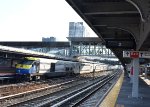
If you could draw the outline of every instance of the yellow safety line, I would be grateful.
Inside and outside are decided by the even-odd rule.
[[[116,104],[117,99],[122,85],[124,76],[124,72],[123,72],[118,80],[112,89],[105,98],[102,102],[99,107],[124,107],[124,105]]]

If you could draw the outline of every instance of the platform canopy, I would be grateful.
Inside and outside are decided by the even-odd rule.
[[[131,60],[132,59],[123,58],[123,50],[133,50],[140,51],[138,50],[146,51],[150,50],[150,42],[149,44],[150,38],[149,34],[150,30],[150,20],[149,16],[150,16],[149,10],[150,12],[149,5],[149,0],[66,0],[69,5],[78,13],[93,30],[98,36],[106,45],[106,47],[111,49],[116,55],[119,58],[123,65],[130,62]],[[150,60],[144,58],[144,62],[142,59],[142,63],[145,63]]]

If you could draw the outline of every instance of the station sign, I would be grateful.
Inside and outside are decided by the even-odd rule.
[[[150,52],[148,51],[123,51],[123,57],[128,58],[150,58]]]
[[[133,41],[125,40],[106,40],[106,47],[109,48],[113,49],[113,48],[117,49],[116,48],[131,49],[134,49],[135,47],[135,43],[134,45]]]

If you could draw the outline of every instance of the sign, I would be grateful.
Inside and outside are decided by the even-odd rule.
[[[150,52],[148,51],[123,51],[123,57],[128,58],[150,58]]]
[[[134,45],[133,41],[127,40],[112,40],[106,39],[106,47],[109,48],[119,48],[130,49],[134,49],[135,47],[135,43]]]
[[[130,57],[133,58],[139,58],[139,52],[135,51],[131,52],[130,53]]]
[[[123,57],[131,58],[130,57],[130,51],[123,51]]]

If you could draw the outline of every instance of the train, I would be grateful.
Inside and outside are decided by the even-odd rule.
[[[67,74],[69,75],[74,74],[78,74],[80,71],[80,62],[65,61],[53,59],[38,58],[30,57],[25,57],[25,59],[19,63],[17,64],[16,65],[16,75],[19,77],[25,77],[29,79],[29,80],[33,80],[40,79],[42,77],[50,78],[51,77],[65,76]]]
[[[91,62],[93,63],[87,62],[82,62],[81,65],[80,74],[87,73],[95,72],[104,71],[108,70],[108,65],[101,63]]]
[[[100,63],[88,62],[70,61],[68,61],[53,59],[40,58],[34,57],[25,57],[20,60],[12,59],[3,59],[3,62],[7,62],[9,64],[6,64],[10,70],[9,70],[11,75],[7,75],[7,77],[14,77],[18,79],[36,80],[44,78],[49,78],[62,76],[71,75],[79,75],[79,74],[95,72],[101,71],[105,71],[108,69],[108,65]],[[0,72],[0,77],[4,77],[2,74],[1,69]],[[5,74],[9,74],[6,72],[5,72]],[[5,65],[5,64],[5,63],[2,64]],[[4,70],[6,71],[8,70]]]

